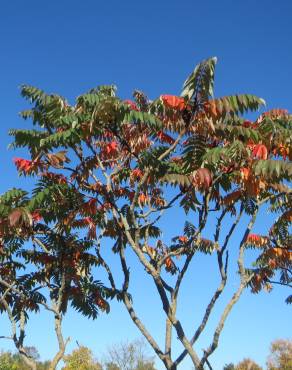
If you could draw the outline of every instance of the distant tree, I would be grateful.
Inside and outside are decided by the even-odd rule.
[[[70,354],[64,357],[64,361],[65,365],[62,369],[63,370],[102,370],[102,367],[100,363],[94,359],[92,352],[90,349],[84,346],[81,346],[77,349],[76,349]]]
[[[237,370],[262,370],[262,368],[252,360],[248,358],[246,358],[236,365],[234,369]]]
[[[47,361],[42,362],[38,362],[37,365],[37,370],[50,370],[50,366],[51,362],[47,360]]]
[[[105,365],[105,370],[120,370],[118,366],[115,364],[111,362],[107,362]]]
[[[0,370],[30,370],[31,368],[25,362],[22,356],[21,356],[17,353],[13,353],[8,351],[6,352],[1,352],[0,355]],[[38,361],[40,356],[39,355],[38,351],[33,347],[27,347],[26,349],[30,355],[34,356],[34,357],[36,361],[36,369],[39,370],[48,370],[49,368],[50,362],[48,361],[43,361],[45,362]]]
[[[281,339],[273,342],[272,342],[270,350],[270,355],[268,358],[267,365],[267,369],[270,370],[291,370],[292,368],[292,340],[286,339],[287,340]]]
[[[15,361],[14,355],[10,352],[1,352],[0,357],[0,370],[20,370],[19,364]]]
[[[156,370],[155,366],[154,368],[154,364],[151,360],[150,362],[144,361],[146,362],[142,362],[138,363],[135,369],[136,370]]]
[[[36,361],[40,359],[40,355],[37,349],[33,346],[26,346],[25,349],[28,355],[32,358],[36,360]]]
[[[105,364],[106,370],[155,370],[154,362],[154,358],[150,357],[147,353],[147,348],[145,342],[142,340],[136,340],[131,342],[124,342],[111,346],[108,350],[106,362]]]
[[[223,368],[223,370],[235,370],[235,365],[232,363],[228,363],[230,364],[226,364]]]

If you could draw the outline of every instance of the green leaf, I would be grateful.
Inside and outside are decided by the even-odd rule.
[[[253,168],[254,170],[255,175],[258,175],[266,177],[266,178],[271,180],[275,179],[280,180],[282,179],[291,180],[292,176],[292,163],[286,162],[279,160],[273,160],[269,159],[267,160],[260,160],[256,161]]]
[[[61,146],[66,148],[67,147],[74,146],[72,145],[79,143],[81,140],[76,127],[74,128],[70,128],[70,129],[55,133],[46,137],[40,140],[40,147],[43,149],[48,149],[57,148]]]
[[[195,100],[199,97],[201,101],[207,101],[210,95],[212,98],[213,94],[214,78],[215,66],[217,62],[217,58],[213,57],[203,61],[196,66],[194,70],[184,83],[183,88],[181,95],[182,97],[186,97],[190,100],[195,99]]]
[[[191,185],[191,180],[190,176],[181,174],[177,174],[173,173],[174,174],[167,174],[163,176],[160,180],[162,182],[164,182],[177,185],[186,186],[188,186],[187,187]]]
[[[128,113],[125,114],[122,123],[142,124],[152,129],[153,130],[157,131],[162,129],[163,125],[160,119],[159,119],[154,115],[150,113],[134,111],[133,110]]]
[[[184,170],[188,172],[193,171],[201,166],[204,156],[206,152],[206,139],[205,137],[200,135],[196,135],[188,139],[183,152],[183,166]]]

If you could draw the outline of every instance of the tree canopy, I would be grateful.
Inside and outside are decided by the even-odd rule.
[[[57,94],[49,94],[35,87],[23,85],[20,93],[32,105],[21,116],[32,123],[33,127],[9,130],[13,140],[12,147],[26,149],[28,158],[15,158],[14,162],[20,175],[33,177],[35,183],[31,192],[16,188],[9,190],[0,197],[0,236],[1,240],[0,269],[0,309],[7,314],[12,324],[12,340],[28,365],[35,369],[35,362],[24,346],[25,328],[30,312],[39,312],[41,306],[54,315],[59,349],[51,363],[53,370],[64,355],[67,342],[62,333],[62,319],[70,305],[83,315],[95,319],[100,312],[110,312],[110,301],[115,298],[125,305],[131,318],[167,369],[174,370],[188,354],[197,370],[210,366],[210,357],[216,349],[228,315],[246,288],[257,294],[263,288],[270,290],[275,283],[291,287],[291,271],[292,259],[290,226],[292,221],[291,200],[292,152],[291,148],[292,117],[285,109],[274,109],[260,114],[252,121],[243,117],[246,113],[259,111],[265,104],[264,100],[251,94],[240,94],[215,98],[213,90],[216,58],[211,58],[198,64],[183,85],[181,96],[161,95],[152,101],[142,92],[135,90],[132,101],[118,98],[115,85],[99,86],[78,97],[73,105]],[[179,291],[187,270],[192,271],[191,263],[195,255],[200,253],[208,256],[216,254],[220,279],[199,325],[189,338],[177,314]],[[164,348],[157,342],[136,312],[134,306],[135,298],[130,293],[131,273],[128,264],[128,249],[136,254],[136,260],[153,280],[165,314],[165,339]],[[238,286],[226,304],[216,326],[212,340],[200,356],[195,344],[204,331],[214,307],[226,286],[229,272],[230,239],[240,224],[244,229],[233,250],[237,250]],[[168,217],[168,210],[176,207],[185,211],[185,224],[180,231],[176,230],[170,243],[163,239],[161,220]],[[112,260],[104,259],[103,248],[110,240],[112,244],[112,257],[119,258],[123,279],[119,282],[112,272]],[[259,234],[252,232],[257,216],[268,209],[273,223],[268,231]],[[175,358],[172,352],[174,331],[182,346],[182,352]],[[254,263],[246,265],[244,257],[248,249],[254,249]],[[107,274],[106,282],[95,279],[101,269]],[[289,294],[286,302],[291,304],[292,298]],[[213,237],[207,230],[213,229]]]

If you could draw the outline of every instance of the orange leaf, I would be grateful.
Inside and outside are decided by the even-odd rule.
[[[32,218],[34,222],[39,222],[43,218],[39,212],[35,211],[32,213]]]
[[[288,110],[279,108],[275,108],[277,109],[272,109],[269,111],[263,113],[263,116],[267,116],[273,118],[278,118],[288,116]]]
[[[22,211],[18,209],[15,209],[9,214],[8,219],[10,226],[13,227],[17,226],[21,223],[22,215]]]
[[[253,233],[249,234],[246,241],[247,243],[258,247],[262,247],[266,245],[268,242],[268,238],[257,234],[251,234]]]
[[[157,133],[157,137],[163,142],[165,142],[169,144],[173,144],[175,140],[170,136],[164,133],[162,132],[164,131],[160,131]]]
[[[263,144],[258,144],[254,146],[252,153],[253,156],[259,159],[263,159],[266,160],[268,156],[268,152],[267,147]]]
[[[248,180],[248,179],[250,176],[250,169],[248,168],[241,168],[240,170],[241,176],[243,180]]]
[[[240,190],[237,190],[229,194],[225,197],[224,196],[223,203],[224,205],[228,205],[227,206],[232,204],[240,198],[242,194]]]
[[[172,109],[180,110],[180,111],[184,110],[187,106],[185,102],[184,98],[171,95],[161,95],[161,97],[160,97],[164,105]]]
[[[189,239],[185,236],[179,236],[178,240],[182,243],[186,243],[188,240]]]
[[[206,190],[211,186],[212,182],[212,175],[208,168],[199,168],[198,170],[193,173],[193,181],[195,186],[199,189],[204,189]]]
[[[17,158],[19,157],[12,159],[16,166],[18,171],[21,171],[27,174],[31,172],[39,167],[42,167],[42,163],[41,162],[36,160],[32,161],[33,160],[28,160],[21,158]]]

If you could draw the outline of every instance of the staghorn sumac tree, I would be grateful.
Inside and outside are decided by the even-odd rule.
[[[29,159],[16,158],[15,163],[20,174],[34,177],[37,183],[27,203],[17,206],[2,214],[2,224],[9,223],[8,230],[19,225],[20,220],[33,217],[35,211],[41,217],[36,230],[42,230],[41,242],[50,238],[51,232],[68,240],[81,240],[76,246],[78,266],[88,260],[82,253],[84,246],[90,244],[91,258],[97,263],[84,270],[84,277],[90,280],[95,267],[105,269],[110,287],[96,299],[97,306],[104,308],[108,305],[107,298],[117,297],[122,300],[132,320],[150,344],[167,369],[175,370],[186,356],[190,357],[196,369],[211,368],[210,357],[216,349],[227,317],[245,289],[250,287],[254,293],[278,283],[291,287],[291,271],[292,257],[289,227],[291,220],[291,197],[292,155],[291,144],[292,116],[285,110],[277,109],[261,114],[254,122],[243,118],[245,113],[257,110],[265,104],[263,100],[253,95],[236,95],[214,98],[213,91],[216,57],[200,63],[184,83],[181,96],[163,95],[152,101],[139,91],[133,92],[134,101],[118,98],[115,86],[100,86],[78,97],[73,105],[59,95],[49,94],[30,86],[23,86],[21,93],[33,106],[22,114],[23,118],[32,120],[34,128],[9,131],[14,138],[13,147],[28,149]],[[198,327],[188,336],[177,314],[179,292],[187,271],[191,275],[193,257],[198,254],[216,255],[220,279]],[[129,268],[128,249],[132,250],[148,275],[152,278],[165,314],[165,342],[163,347],[157,342],[136,312],[133,304],[135,299],[130,293],[131,274]],[[238,286],[229,300],[217,322],[210,344],[200,355],[196,343],[203,333],[216,304],[226,286],[229,273],[229,249],[233,234],[244,227],[244,231],[232,245],[233,251],[237,249]],[[168,209],[182,208],[195,222],[186,221],[183,229],[174,235],[170,244],[162,239],[161,220],[168,217]],[[273,224],[266,236],[253,233],[253,228],[259,213],[271,209]],[[102,250],[108,239],[112,239],[112,253],[119,256],[124,281],[117,281],[112,268],[112,259],[106,260]],[[175,358],[172,352],[174,331],[182,346],[182,352]],[[248,248],[254,248],[254,265],[246,265],[244,257]],[[59,246],[58,241],[54,247],[47,249],[46,255],[50,260]],[[68,253],[67,257],[74,263],[76,255]],[[214,236],[206,235],[211,226]],[[55,259],[59,264],[62,258],[59,254]],[[75,292],[77,301],[81,290]]]

